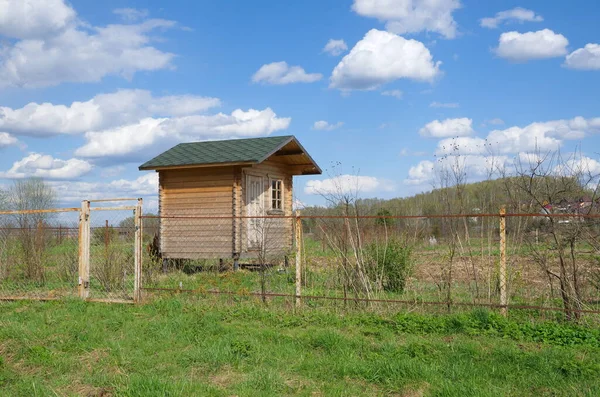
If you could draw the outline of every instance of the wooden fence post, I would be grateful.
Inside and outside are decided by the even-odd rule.
[[[504,206],[500,208],[499,217],[500,215],[500,260],[499,273],[500,295],[501,314],[505,316],[507,315],[507,294],[506,271],[506,210]]]
[[[143,199],[139,197],[135,211],[134,218],[135,231],[134,238],[134,302],[139,303],[142,297],[141,291],[142,281],[142,257],[143,235],[143,228],[142,209]]]
[[[300,216],[300,211],[297,210],[295,214],[295,247],[296,251],[295,260],[295,303],[296,307],[300,307],[301,305],[302,274],[302,224]]]
[[[79,297],[86,300],[89,296],[90,288],[90,202],[87,200],[83,200],[81,207],[79,221],[79,278],[78,287]]]

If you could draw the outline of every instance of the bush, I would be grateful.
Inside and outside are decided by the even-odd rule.
[[[365,259],[367,271],[370,280],[385,291],[400,293],[404,291],[407,279],[411,273],[413,265],[412,260],[412,252],[411,248],[405,245],[400,241],[396,239],[392,239],[383,244],[375,242],[370,244],[366,247]]]

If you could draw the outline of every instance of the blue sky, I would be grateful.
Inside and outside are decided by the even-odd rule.
[[[559,149],[567,155],[580,146],[585,166],[600,173],[597,150],[600,133],[600,29],[597,24],[600,8],[598,1],[553,2],[541,1],[397,0],[273,1],[126,1],[0,0],[0,183],[8,187],[13,179],[40,175],[56,186],[65,205],[85,199],[127,195],[144,197],[155,206],[156,180],[154,174],[138,172],[137,165],[181,141],[295,134],[324,170],[337,161],[343,165],[319,178],[298,176],[295,187],[297,199],[306,204],[324,203],[317,193],[348,185],[359,188],[361,196],[389,198],[431,189],[436,171],[458,153],[472,181],[483,178],[490,164],[512,165],[517,158],[526,158],[536,149],[543,151]],[[447,154],[447,147],[459,148]]]

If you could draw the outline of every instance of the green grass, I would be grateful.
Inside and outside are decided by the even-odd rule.
[[[21,302],[0,304],[0,395],[13,396],[109,396],[316,396],[525,396],[600,396],[600,330],[567,324],[519,321],[481,310],[455,315],[422,315],[402,313],[383,315],[361,312],[332,313],[321,310],[305,310],[295,313],[288,309],[263,306],[252,301],[232,304],[231,300],[185,298],[181,296],[158,299],[143,306],[91,304],[78,301],[46,302]]]

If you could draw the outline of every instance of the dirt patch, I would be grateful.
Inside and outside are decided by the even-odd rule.
[[[244,374],[234,371],[231,367],[225,366],[209,377],[209,381],[214,385],[220,388],[225,389],[244,380],[245,377]]]
[[[68,387],[64,395],[74,395],[88,397],[113,397],[113,391],[111,388],[103,387],[97,387],[90,385],[75,383]]]

